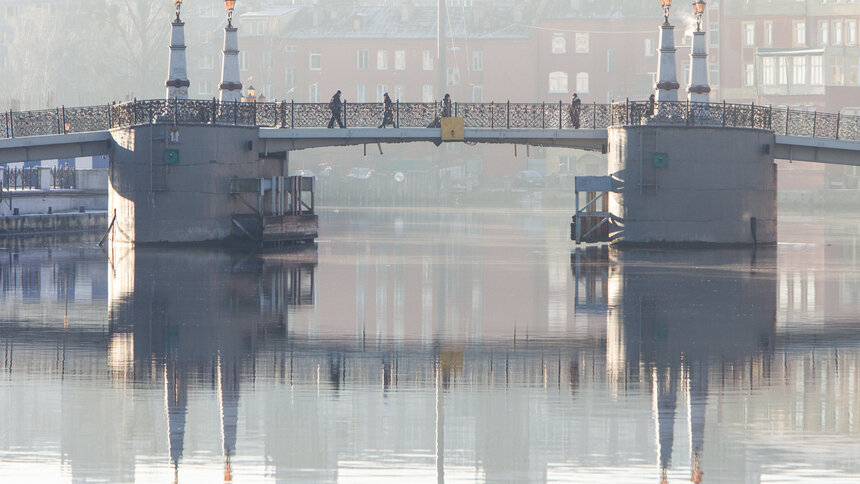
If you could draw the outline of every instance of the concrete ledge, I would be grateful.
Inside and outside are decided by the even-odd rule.
[[[0,237],[60,233],[106,230],[108,223],[107,212],[88,212],[82,213],[24,215],[20,216],[0,217]]]
[[[18,138],[0,139],[0,163],[39,161],[47,159],[66,158],[103,155],[109,154],[110,148],[111,134],[107,131],[99,131],[95,132],[36,136]]]

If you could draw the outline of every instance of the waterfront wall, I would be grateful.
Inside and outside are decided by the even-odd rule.
[[[108,221],[107,212],[102,211],[98,212],[53,214],[38,214],[4,217],[0,217],[0,237],[11,236],[90,231],[103,231],[108,227]]]
[[[774,133],[762,130],[730,128],[655,126],[614,127],[609,129],[609,173],[623,181],[624,190],[610,195],[610,211],[624,221],[623,243],[707,243],[728,244],[775,243],[777,239],[777,172],[773,157]]]

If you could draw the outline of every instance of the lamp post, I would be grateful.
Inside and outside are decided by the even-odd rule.
[[[167,89],[167,99],[187,99],[190,83],[187,77],[186,52],[186,47],[184,37],[184,22],[181,21],[180,14],[182,0],[174,0],[176,11],[176,16],[171,25],[171,38],[168,75],[168,79],[165,85]]]
[[[692,4],[694,13],[696,16],[697,27],[695,32],[693,32],[693,40],[691,52],[691,69],[690,84],[688,88],[688,98],[691,103],[709,103],[710,86],[708,84],[707,57],[707,47],[705,39],[705,33],[702,29],[702,17],[705,10],[706,4],[705,0],[695,0]]]
[[[660,31],[660,42],[658,64],[658,82],[656,86],[656,100],[658,103],[658,114],[662,111],[660,103],[673,102],[678,102],[678,96],[677,92],[680,86],[677,81],[677,74],[675,54],[676,51],[674,43],[674,26],[669,23],[669,12],[672,4],[672,0],[659,0],[663,9],[664,17],[664,22],[661,26]]]
[[[222,79],[219,87],[220,93],[220,100],[223,102],[231,102],[240,100],[242,89],[242,85],[240,81],[239,68],[239,56],[237,32],[237,28],[232,26],[232,17],[236,2],[235,0],[225,0],[225,6],[228,17],[228,23],[225,30],[222,71]]]

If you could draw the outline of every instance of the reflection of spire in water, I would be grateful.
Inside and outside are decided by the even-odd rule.
[[[665,365],[658,365],[652,372],[652,381],[653,385],[652,396],[652,402],[656,428],[658,458],[661,471],[661,477],[666,483],[666,475],[671,463],[673,442],[674,422],[676,406],[677,379],[672,367]]]
[[[444,390],[442,386],[442,374],[441,361],[438,361],[436,366],[435,385],[436,421],[436,440],[435,444],[436,456],[436,464],[437,480],[438,484],[444,484],[445,479],[444,476],[444,404],[443,400]]]
[[[692,465],[691,482],[701,482],[703,473],[701,472],[700,465],[704,442],[704,434],[706,403],[708,387],[708,373],[706,361],[693,361],[690,366],[689,376],[687,382],[688,419],[691,442],[691,459]]]
[[[165,401],[168,423],[168,440],[170,457],[178,481],[178,465],[183,453],[187,405],[187,389],[186,382],[180,371],[176,361],[169,358],[165,364]]]
[[[230,459],[235,453],[237,434],[238,408],[240,384],[239,365],[235,358],[225,358],[219,353],[217,370],[218,396],[221,418],[221,426],[223,450],[225,457],[225,481],[232,482],[232,473]]]

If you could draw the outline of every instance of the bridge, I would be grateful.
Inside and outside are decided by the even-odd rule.
[[[262,103],[224,102],[214,100],[160,99],[98,106],[4,113],[0,131],[0,163],[110,154],[110,130],[151,125],[233,126],[259,129],[262,153],[289,151],[318,147],[413,142],[440,142],[444,139],[439,128],[428,128],[441,111],[438,103],[395,103],[394,118],[397,128],[377,128],[384,114],[381,103],[343,103],[341,118],[347,128],[325,129],[332,114],[327,103],[266,102]],[[860,116],[802,111],[749,104],[668,102],[627,101],[607,104],[583,104],[579,109],[579,128],[575,130],[568,105],[559,103],[452,103],[453,117],[463,119],[465,129],[461,141],[469,143],[499,143],[538,146],[557,146],[606,152],[608,127],[661,123],[674,126],[747,128],[771,131],[776,135],[774,157],[785,160],[860,165]]]

